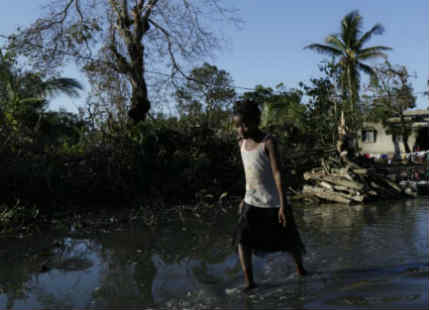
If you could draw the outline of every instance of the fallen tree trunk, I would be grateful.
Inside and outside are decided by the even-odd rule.
[[[313,202],[309,197],[314,197],[315,201],[341,203],[347,204],[373,201],[377,199],[397,199],[395,198],[414,196],[408,189],[403,188],[393,180],[377,173],[377,169],[367,168],[363,168],[349,160],[345,161],[334,157],[321,159],[321,165],[311,170],[304,173],[303,176],[305,183],[302,189],[301,199]]]
[[[320,187],[314,186],[305,185],[303,189],[303,193],[312,194],[317,197],[325,200],[334,201],[332,202],[346,203],[346,204],[350,203],[350,199],[348,199],[341,194],[333,191],[328,191],[325,189]]]
[[[351,189],[358,190],[362,190],[364,186],[364,185],[359,183],[355,181],[348,180],[340,177],[332,176],[327,176],[323,177],[323,180],[333,184],[336,185],[345,187]]]

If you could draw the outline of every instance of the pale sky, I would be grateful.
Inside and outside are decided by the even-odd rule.
[[[368,31],[375,23],[382,23],[386,32],[380,36],[374,36],[369,42],[368,46],[381,45],[390,46],[394,50],[388,53],[390,62],[395,65],[405,65],[411,74],[416,74],[417,78],[411,81],[417,96],[417,108],[427,108],[429,99],[421,94],[426,88],[429,67],[428,0],[303,0],[297,1],[273,0],[267,1],[245,0],[234,0],[234,6],[240,10],[240,16],[245,23],[241,30],[225,27],[224,32],[229,41],[228,47],[219,52],[214,60],[207,60],[230,73],[236,86],[253,88],[257,84],[273,87],[282,82],[288,87],[297,87],[300,80],[308,84],[311,77],[319,77],[318,64],[327,57],[302,48],[311,43],[321,43],[328,34],[339,32],[341,18],[351,11],[357,9],[363,17],[363,31]],[[41,14],[40,7],[46,0],[0,0],[0,34],[7,35],[13,32],[17,26],[27,26]],[[65,107],[68,111],[76,111],[76,107],[83,103],[86,96],[84,92],[81,99],[56,98],[52,100],[51,108]],[[65,69],[64,75],[82,80],[82,76],[70,66]]]

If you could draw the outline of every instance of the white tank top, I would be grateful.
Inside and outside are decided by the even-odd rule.
[[[241,154],[244,167],[246,183],[246,190],[244,202],[255,207],[274,208],[280,207],[280,202],[278,193],[273,175],[269,158],[264,149],[266,137],[263,142],[259,143],[255,149],[251,150],[246,150],[246,140],[243,141],[241,148]]]

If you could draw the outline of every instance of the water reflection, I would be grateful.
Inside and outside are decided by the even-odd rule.
[[[261,286],[253,297],[243,297],[234,290],[243,280],[235,251],[230,245],[235,216],[231,216],[209,226],[196,222],[179,223],[157,230],[146,230],[136,227],[128,231],[109,234],[98,234],[87,238],[53,235],[21,240],[0,240],[0,308],[15,309],[25,306],[35,308],[57,308],[61,307],[88,308],[111,306],[133,308],[167,305],[181,307],[185,305],[224,305],[248,307],[277,305],[301,308],[306,304],[318,307],[334,302],[359,305],[359,299],[343,296],[341,292],[360,292],[366,294],[365,302],[385,299],[376,297],[378,293],[382,294],[382,287],[394,283],[393,278],[413,273],[415,280],[408,279],[407,286],[412,288],[416,298],[403,299],[412,304],[427,302],[419,289],[427,284],[427,277],[418,277],[423,272],[426,276],[428,260],[428,207],[423,199],[373,205],[347,206],[329,205],[309,207],[295,207],[297,221],[308,249],[304,262],[313,275],[302,280],[296,277],[293,263],[289,257],[284,255],[275,255],[255,260],[255,274]],[[371,286],[369,293],[364,290]]]

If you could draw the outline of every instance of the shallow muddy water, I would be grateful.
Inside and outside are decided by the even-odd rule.
[[[135,227],[122,231],[89,235],[49,233],[24,239],[0,239],[0,309],[21,309],[28,306],[34,309],[91,309],[113,306],[130,309],[183,308],[211,309],[234,308],[258,309],[263,308],[335,308],[339,307],[360,308],[428,308],[428,200],[422,199],[388,202],[362,206],[294,206],[296,220],[307,248],[304,263],[310,274],[305,277],[297,277],[291,257],[281,253],[261,258],[254,258],[255,277],[259,286],[249,294],[240,293],[243,279],[235,249],[231,248],[231,236],[236,219],[236,215],[227,215],[213,225],[206,225],[190,219],[155,230],[147,230]]]

